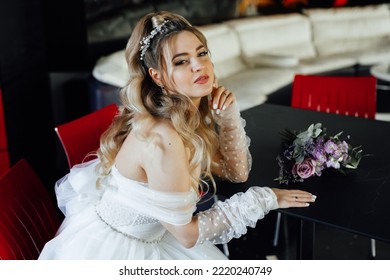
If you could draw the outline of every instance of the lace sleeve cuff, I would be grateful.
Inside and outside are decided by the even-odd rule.
[[[219,201],[213,205],[213,207],[197,214],[198,218],[198,225],[199,235],[197,244],[201,244],[207,241],[216,244],[221,244],[229,242],[233,238],[238,238],[247,232],[247,226],[254,227],[258,220],[263,218],[269,211],[278,208],[277,199],[273,191],[267,187],[251,187],[246,193],[238,193],[223,202]]]

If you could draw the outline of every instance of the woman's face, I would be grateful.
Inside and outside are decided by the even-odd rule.
[[[168,46],[166,60],[167,70],[168,76],[172,81],[177,92],[187,95],[198,107],[201,98],[210,94],[213,88],[214,76],[214,68],[208,53],[208,51],[198,38],[192,33],[188,31],[183,31],[173,37]]]

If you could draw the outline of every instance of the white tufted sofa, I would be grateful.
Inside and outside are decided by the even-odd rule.
[[[387,4],[360,7],[350,7],[327,9],[314,9],[304,10],[302,14],[295,13],[291,14],[260,16],[231,20],[216,24],[201,26],[199,28],[207,38],[216,73],[220,83],[228,88],[236,94],[240,109],[244,110],[262,103],[266,101],[268,95],[291,83],[296,73],[309,74],[326,72],[361,65],[371,65],[390,60],[390,10]],[[125,84],[127,77],[127,67],[124,60],[124,51],[122,50],[98,60],[93,70],[93,76],[99,81],[115,86],[120,87]]]

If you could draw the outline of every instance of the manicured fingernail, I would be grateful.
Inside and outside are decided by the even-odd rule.
[[[219,114],[220,113],[220,109],[217,109],[216,112],[216,114]]]
[[[312,195],[313,202],[314,201],[315,201],[317,197],[316,195]]]
[[[222,109],[223,110],[227,109],[226,108],[226,105],[224,105]]]
[[[213,109],[217,109],[217,104],[213,104]]]
[[[306,207],[307,206],[311,205],[309,203],[305,203]]]

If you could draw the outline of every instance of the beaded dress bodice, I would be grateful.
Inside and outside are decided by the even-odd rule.
[[[149,189],[146,184],[131,180],[121,175],[117,169],[113,167],[110,180],[110,184],[105,191],[101,199],[95,206],[96,213],[103,222],[114,230],[132,239],[147,243],[158,243],[164,235],[166,231],[159,220],[177,224],[184,224],[189,222],[195,209],[196,196],[193,191],[182,193],[172,193],[160,192]]]

